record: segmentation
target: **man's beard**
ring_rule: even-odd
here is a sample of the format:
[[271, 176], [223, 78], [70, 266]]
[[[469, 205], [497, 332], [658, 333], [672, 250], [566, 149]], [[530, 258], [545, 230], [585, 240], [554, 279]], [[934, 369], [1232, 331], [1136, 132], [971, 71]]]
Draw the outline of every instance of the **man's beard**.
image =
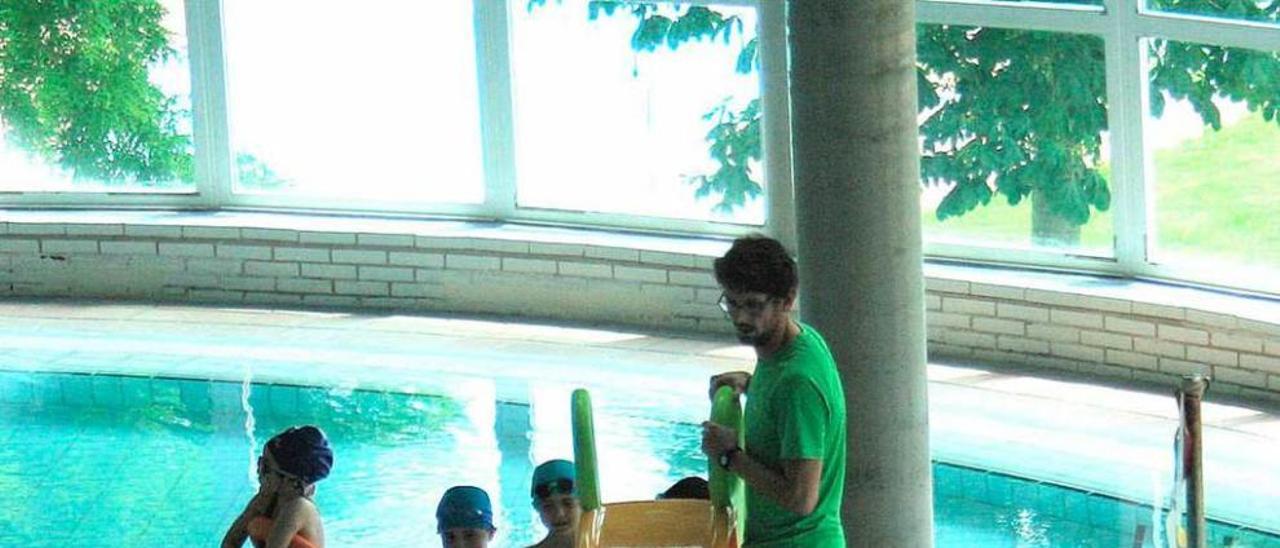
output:
[[753, 346], [757, 346], [763, 343], [767, 338], [767, 333], [764, 332], [752, 326], [751, 330], [745, 333], [741, 330], [735, 327], [735, 334], [740, 342], [743, 344]]

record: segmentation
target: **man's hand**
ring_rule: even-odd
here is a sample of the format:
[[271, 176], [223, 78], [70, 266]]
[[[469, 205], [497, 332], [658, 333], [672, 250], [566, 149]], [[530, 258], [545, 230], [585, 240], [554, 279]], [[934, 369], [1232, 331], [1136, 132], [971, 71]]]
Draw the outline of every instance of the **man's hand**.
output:
[[702, 451], [710, 458], [717, 462], [722, 454], [731, 449], [738, 447], [738, 434], [736, 430], [705, 420], [702, 424], [703, 429], [702, 444]]
[[726, 373], [715, 375], [710, 378], [709, 397], [714, 400], [716, 391], [722, 386], [729, 386], [734, 390], [735, 396], [740, 396], [746, 393], [751, 379], [751, 373], [743, 371], [735, 371]]

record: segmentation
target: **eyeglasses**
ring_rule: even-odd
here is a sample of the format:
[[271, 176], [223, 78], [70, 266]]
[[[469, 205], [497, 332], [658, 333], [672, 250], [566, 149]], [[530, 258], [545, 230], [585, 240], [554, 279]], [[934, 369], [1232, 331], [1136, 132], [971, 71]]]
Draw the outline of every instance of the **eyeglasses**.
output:
[[717, 303], [720, 308], [726, 313], [731, 313], [736, 310], [741, 310], [753, 315], [760, 314], [774, 298], [766, 296], [761, 298], [737, 300], [730, 297], [726, 294], [722, 293]]
[[257, 458], [257, 473], [260, 475], [271, 474], [286, 480], [295, 480], [300, 481], [299, 477], [281, 469], [273, 462], [274, 458], [270, 461], [266, 460], [262, 455]]
[[549, 497], [553, 494], [572, 494], [574, 489], [574, 484], [573, 480], [563, 478], [541, 484], [534, 487], [533, 492], [538, 499], [544, 499]]

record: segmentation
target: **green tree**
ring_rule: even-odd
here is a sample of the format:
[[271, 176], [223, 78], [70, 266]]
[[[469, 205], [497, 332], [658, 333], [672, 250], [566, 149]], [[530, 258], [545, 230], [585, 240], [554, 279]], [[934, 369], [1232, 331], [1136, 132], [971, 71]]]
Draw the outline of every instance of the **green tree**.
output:
[[[1013, 206], [1028, 200], [1032, 203], [1032, 241], [1040, 245], [1069, 246], [1079, 242], [1080, 227], [1090, 220], [1092, 211], [1108, 210], [1112, 198], [1108, 182], [1101, 172], [1101, 133], [1105, 131], [1107, 110], [1103, 43], [1100, 37], [1034, 31], [946, 25], [923, 25], [918, 28], [918, 99], [923, 119], [921, 171], [925, 184], [952, 185], [934, 213], [940, 220], [960, 216], [1001, 196]], [[1207, 126], [1221, 128], [1215, 97], [1245, 102], [1251, 111], [1261, 111], [1267, 121], [1280, 121], [1280, 51], [1264, 52], [1154, 40], [1151, 46], [1154, 62], [1150, 77], [1153, 115], [1163, 110], [1163, 93], [1192, 102]], [[714, 174], [693, 177], [699, 196], [716, 193], [722, 196], [718, 209], [731, 209], [760, 194], [760, 181], [746, 166], [760, 159], [760, 105], [755, 101], [736, 113], [720, 104], [706, 116], [714, 127], [708, 134], [711, 155], [721, 166]], [[654, 5], [595, 0], [588, 3], [589, 18], [629, 12], [638, 22], [630, 47], [642, 53], [664, 45], [674, 49], [691, 40], [723, 38], [741, 30], [741, 22], [702, 6], [675, 6], [676, 16], [663, 16]], [[1280, 3], [1222, 2], [1215, 0], [1153, 0], [1153, 7], [1170, 11], [1227, 16], [1245, 20], [1276, 22], [1280, 17]], [[741, 47], [737, 70], [749, 71], [759, 66], [754, 38]], [[529, 9], [546, 4], [546, 0], [529, 0]]]
[[148, 80], [148, 68], [175, 55], [162, 21], [166, 11], [156, 0], [25, 0], [0, 2], [0, 115], [8, 129], [6, 137], [18, 146], [72, 172], [77, 180], [96, 180], [111, 184], [131, 182], [147, 185], [162, 185], [177, 181], [193, 181], [192, 139], [178, 131], [183, 114], [175, 98], [167, 96]]
[[917, 53], [919, 106], [927, 116], [921, 127], [922, 140], [921, 175], [926, 184], [953, 185], [934, 213], [941, 220], [965, 214], [1000, 194], [1013, 206], [1030, 197], [1032, 204], [1032, 240], [1039, 245], [1073, 245], [1079, 242], [1079, 227], [1089, 221], [1092, 209], [1107, 210], [1111, 199], [1107, 182], [1098, 171], [1101, 148], [1101, 134], [1107, 127], [1103, 40], [1094, 36], [941, 25], [922, 25], [918, 27]]
[[[758, 38], [745, 38], [743, 22], [738, 16], [724, 14], [703, 6], [675, 6], [663, 11], [657, 4], [640, 4], [610, 0], [591, 0], [587, 5], [589, 20], [595, 20], [600, 17], [627, 14], [636, 19], [637, 26], [631, 37], [631, 49], [644, 53], [653, 52], [663, 47], [674, 50], [691, 41], [719, 40], [726, 44], [741, 43], [734, 70], [741, 74], [748, 74], [759, 69]], [[735, 108], [728, 99], [713, 107], [702, 117], [711, 125], [706, 137], [709, 144], [709, 153], [719, 166], [713, 173], [690, 176], [688, 180], [695, 188], [695, 197], [719, 196], [720, 200], [712, 209], [727, 214], [761, 194], [762, 186], [751, 166], [762, 159], [760, 130], [761, 114], [759, 98], [753, 98], [740, 108]], [[545, 0], [528, 0], [528, 10], [547, 4]]]

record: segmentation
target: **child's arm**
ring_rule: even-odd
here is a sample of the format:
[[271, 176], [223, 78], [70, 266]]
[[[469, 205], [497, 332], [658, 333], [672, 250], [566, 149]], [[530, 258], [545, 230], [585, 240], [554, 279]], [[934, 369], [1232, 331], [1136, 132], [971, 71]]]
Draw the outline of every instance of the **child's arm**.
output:
[[233, 522], [224, 536], [221, 544], [221, 548], [241, 548], [249, 536], [248, 527], [250, 522], [253, 518], [264, 514], [269, 508], [270, 502], [270, 496], [260, 491], [252, 498], [238, 517]]
[[[319, 514], [315, 506], [307, 498], [299, 497], [286, 501], [282, 501], [277, 511], [272, 530], [267, 540], [266, 548], [289, 548], [293, 539], [299, 532], [304, 531], [319, 532]], [[323, 532], [316, 535], [303, 535], [318, 546], [323, 546]]]

